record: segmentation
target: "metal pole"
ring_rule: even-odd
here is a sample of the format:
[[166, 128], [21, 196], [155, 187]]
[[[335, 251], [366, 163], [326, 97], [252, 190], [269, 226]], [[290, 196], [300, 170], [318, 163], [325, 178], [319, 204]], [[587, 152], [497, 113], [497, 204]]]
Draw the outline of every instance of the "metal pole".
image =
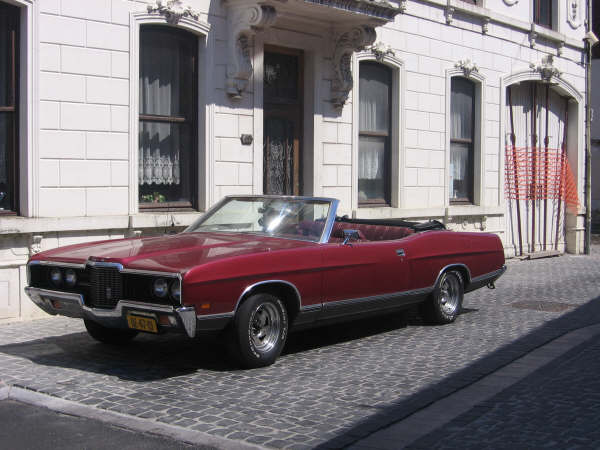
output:
[[536, 217], [535, 203], [536, 197], [536, 158], [537, 152], [537, 124], [536, 120], [537, 112], [537, 83], [534, 82], [532, 95], [532, 135], [531, 139], [532, 149], [532, 165], [530, 193], [531, 200], [532, 220], [532, 234], [530, 251], [534, 254], [536, 247], [535, 237]]
[[569, 99], [565, 97], [565, 116], [563, 136], [563, 141], [561, 147], [560, 168], [560, 172], [558, 175], [558, 204], [557, 219], [556, 228], [555, 245], [555, 249], [558, 249], [560, 219], [562, 211], [562, 205], [563, 185], [565, 176], [564, 163], [566, 158], [567, 150], [568, 115]]
[[[587, 38], [585, 41], [586, 57], [586, 101], [585, 136], [586, 140], [585, 159], [585, 237], [584, 253], [589, 255], [591, 251], [591, 87], [591, 78], [592, 74], [591, 61], [591, 53], [592, 47], [590, 42]], [[587, 0], [587, 8], [586, 32], [590, 32], [592, 25], [591, 23], [592, 19], [592, 0]]]
[[511, 138], [513, 162], [513, 171], [515, 179], [514, 179], [516, 195], [516, 201], [517, 219], [518, 227], [519, 249], [519, 256], [523, 256], [523, 249], [522, 236], [521, 223], [520, 202], [519, 195], [518, 172], [517, 156], [516, 145], [516, 137], [514, 131], [514, 125], [512, 101], [512, 86], [508, 87], [509, 110], [510, 114]]
[[543, 243], [543, 248], [545, 252], [547, 245], [547, 205], [548, 177], [548, 158], [549, 136], [549, 129], [548, 131], [549, 123], [549, 84], [546, 84], [546, 103], [545, 126], [545, 132], [544, 145], [545, 149], [544, 156], [544, 191], [543, 189], [544, 197], [544, 220]]

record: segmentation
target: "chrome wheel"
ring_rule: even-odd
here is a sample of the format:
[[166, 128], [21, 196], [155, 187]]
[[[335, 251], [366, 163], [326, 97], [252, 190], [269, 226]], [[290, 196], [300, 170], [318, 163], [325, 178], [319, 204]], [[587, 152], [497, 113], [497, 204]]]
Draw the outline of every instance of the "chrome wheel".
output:
[[448, 276], [445, 274], [440, 284], [440, 301], [441, 307], [444, 313], [451, 315], [455, 313], [460, 303], [461, 293], [462, 292], [459, 279], [455, 276]]
[[250, 319], [250, 337], [256, 350], [260, 352], [268, 352], [274, 348], [277, 344], [280, 336], [282, 324], [281, 316], [278, 309], [274, 304], [265, 302], [258, 305], [258, 307], [254, 310]]
[[426, 321], [432, 323], [445, 324], [453, 322], [459, 314], [463, 300], [464, 292], [463, 276], [459, 271], [451, 270], [442, 274], [436, 288], [427, 300], [421, 304], [419, 308], [422, 316]]

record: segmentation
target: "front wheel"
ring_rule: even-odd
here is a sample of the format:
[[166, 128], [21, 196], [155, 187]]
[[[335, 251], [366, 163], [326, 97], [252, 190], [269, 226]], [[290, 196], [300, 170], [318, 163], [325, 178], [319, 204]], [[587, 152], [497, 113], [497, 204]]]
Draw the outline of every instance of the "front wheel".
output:
[[230, 332], [230, 349], [237, 360], [244, 368], [255, 368], [267, 366], [273, 364], [281, 352], [286, 342], [288, 330], [288, 314], [283, 302], [275, 296], [268, 294], [257, 294], [250, 297], [240, 305]]
[[426, 302], [421, 305], [421, 315], [429, 322], [441, 324], [445, 324], [453, 322], [456, 318], [461, 310], [464, 294], [464, 288], [462, 275], [457, 271], [448, 271], [443, 274], [436, 288]]
[[137, 331], [117, 328], [107, 328], [91, 320], [84, 319], [84, 324], [89, 335], [96, 340], [103, 343], [112, 345], [123, 344], [134, 338], [138, 333]]

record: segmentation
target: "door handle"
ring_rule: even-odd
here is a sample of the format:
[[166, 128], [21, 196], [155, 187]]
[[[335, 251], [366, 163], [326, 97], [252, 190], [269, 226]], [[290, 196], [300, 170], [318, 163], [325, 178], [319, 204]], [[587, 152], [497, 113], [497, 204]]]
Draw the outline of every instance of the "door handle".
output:
[[396, 249], [396, 252], [397, 256], [404, 257], [405, 255], [405, 253], [404, 249]]

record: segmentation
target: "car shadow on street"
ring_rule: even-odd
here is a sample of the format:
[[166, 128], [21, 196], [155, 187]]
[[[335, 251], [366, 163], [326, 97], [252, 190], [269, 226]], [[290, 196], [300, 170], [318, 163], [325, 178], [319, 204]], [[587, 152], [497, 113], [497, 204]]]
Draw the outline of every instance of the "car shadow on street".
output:
[[[500, 348], [494, 352], [476, 361], [436, 383], [427, 387], [407, 398], [382, 408], [375, 414], [357, 423], [342, 434], [318, 446], [317, 448], [347, 448], [361, 439], [404, 419], [416, 412], [488, 375], [539, 347], [573, 330], [600, 323], [600, 297], [597, 297], [580, 306], [572, 305], [573, 309], [561, 316], [545, 323], [528, 334]], [[543, 373], [544, 367], [538, 369], [539, 373]]]
[[[115, 376], [124, 380], [140, 382], [160, 380], [194, 373], [198, 371], [223, 372], [235, 371], [239, 369], [227, 354], [227, 349], [222, 335], [209, 335], [194, 339], [179, 334], [149, 335], [141, 333], [129, 343], [117, 346], [98, 343], [85, 332], [43, 338], [20, 343], [0, 345], [0, 353], [27, 359], [37, 365], [74, 369], [104, 375]], [[424, 326], [415, 309], [410, 309], [391, 314], [356, 320], [361, 326], [348, 326], [348, 322], [329, 325], [290, 333], [282, 355], [290, 355], [351, 341], [358, 340], [410, 326]]]

